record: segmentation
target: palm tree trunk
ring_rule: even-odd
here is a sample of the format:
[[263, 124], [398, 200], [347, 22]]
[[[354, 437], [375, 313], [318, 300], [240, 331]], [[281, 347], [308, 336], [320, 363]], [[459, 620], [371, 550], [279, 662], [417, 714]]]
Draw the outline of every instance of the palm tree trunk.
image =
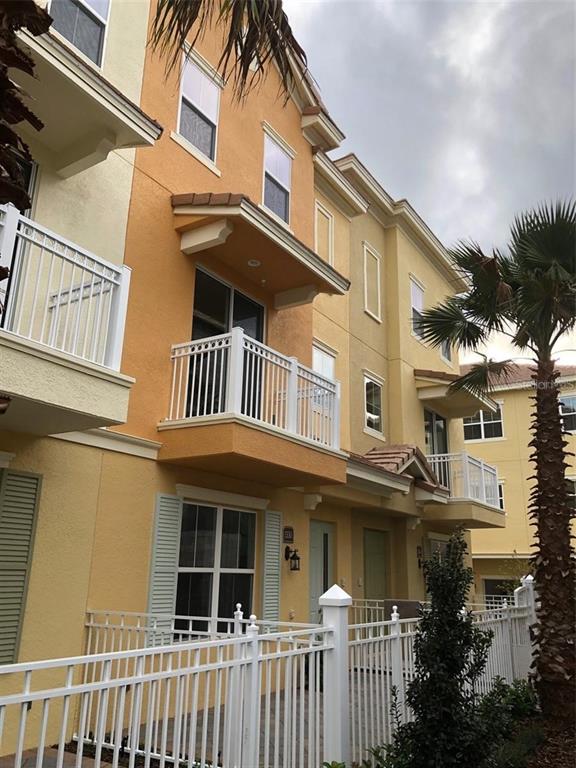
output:
[[531, 428], [533, 433], [531, 458], [536, 470], [535, 483], [531, 496], [529, 513], [536, 528], [537, 551], [532, 558], [537, 593], [538, 597], [535, 658], [533, 663], [541, 706], [545, 716], [556, 719], [574, 719], [576, 709], [576, 571], [571, 542], [571, 521], [575, 513], [569, 503], [565, 478], [567, 441], [563, 438], [558, 396], [557, 372], [552, 360], [539, 360], [533, 379], [536, 385], [535, 406]]

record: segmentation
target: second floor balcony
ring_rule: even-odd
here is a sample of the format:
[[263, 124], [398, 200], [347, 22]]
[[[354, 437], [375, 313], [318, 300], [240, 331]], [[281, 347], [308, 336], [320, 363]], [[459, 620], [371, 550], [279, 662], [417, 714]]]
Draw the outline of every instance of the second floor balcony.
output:
[[131, 379], [119, 374], [130, 278], [129, 268], [106, 261], [18, 212], [13, 206], [0, 207], [0, 265], [9, 269], [9, 278], [0, 282], [0, 393], [8, 405], [1, 424], [2, 428], [39, 434], [53, 434], [121, 423], [125, 420]]
[[[440, 484], [449, 490], [448, 504], [454, 511], [447, 514], [463, 514], [463, 519], [470, 523], [467, 527], [483, 527], [487, 525], [501, 527], [505, 525], [505, 516], [499, 502], [499, 485], [497, 468], [465, 452], [455, 453], [431, 454], [426, 457], [428, 462]], [[440, 510], [440, 515], [446, 520], [446, 513]]]
[[[241, 328], [235, 328], [229, 333], [175, 345], [172, 349], [171, 399], [167, 418], [159, 426], [165, 440], [172, 434], [161, 454], [161, 458], [213, 470], [224, 468], [241, 476], [258, 478], [266, 482], [290, 482], [289, 475], [297, 482], [328, 480], [339, 482], [345, 478], [345, 461], [339, 450], [340, 422], [340, 390], [338, 382], [328, 379], [299, 362], [246, 335]], [[194, 434], [182, 435], [185, 427], [194, 427]], [[262, 474], [266, 464], [270, 472]]]

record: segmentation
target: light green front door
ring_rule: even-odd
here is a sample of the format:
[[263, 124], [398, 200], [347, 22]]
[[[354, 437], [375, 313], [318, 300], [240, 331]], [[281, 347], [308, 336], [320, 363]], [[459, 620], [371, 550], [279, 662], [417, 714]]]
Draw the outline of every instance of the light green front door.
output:
[[334, 524], [311, 520], [310, 525], [310, 587], [309, 591], [310, 607], [310, 621], [316, 624], [320, 619], [320, 613], [318, 603], [320, 596], [333, 585], [334, 575]]
[[365, 599], [385, 599], [387, 596], [387, 533], [382, 531], [368, 529], [364, 529], [364, 571]]

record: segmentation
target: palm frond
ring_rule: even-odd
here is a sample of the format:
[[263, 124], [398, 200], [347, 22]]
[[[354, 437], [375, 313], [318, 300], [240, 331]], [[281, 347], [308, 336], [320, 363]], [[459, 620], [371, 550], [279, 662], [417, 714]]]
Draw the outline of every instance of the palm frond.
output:
[[293, 33], [282, 5], [282, 0], [159, 0], [152, 26], [150, 41], [151, 46], [167, 58], [167, 73], [181, 64], [183, 51], [188, 43], [192, 48], [207, 30], [216, 24], [222, 27], [224, 41], [218, 68], [225, 81], [232, 75], [235, 96], [240, 99], [265, 75], [267, 65], [274, 62], [280, 74], [282, 90], [287, 98], [294, 84], [295, 72], [292, 61], [303, 75], [306, 70], [306, 55]]
[[450, 384], [449, 389], [452, 393], [465, 390], [479, 397], [484, 397], [492, 391], [497, 383], [504, 384], [509, 381], [511, 375], [518, 366], [512, 360], [496, 361], [487, 358], [486, 356], [482, 355], [484, 361], [474, 364], [469, 370], [456, 380]]
[[467, 349], [476, 349], [482, 342], [486, 341], [487, 335], [484, 327], [469, 317], [464, 309], [463, 300], [459, 297], [450, 297], [442, 304], [422, 312], [418, 321], [418, 328], [423, 340], [438, 348], [445, 342]]

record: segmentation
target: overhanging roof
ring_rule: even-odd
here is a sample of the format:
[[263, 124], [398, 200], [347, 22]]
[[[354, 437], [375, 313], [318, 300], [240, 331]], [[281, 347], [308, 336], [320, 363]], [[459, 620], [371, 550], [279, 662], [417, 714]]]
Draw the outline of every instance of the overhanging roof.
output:
[[495, 413], [498, 407], [496, 402], [488, 396], [483, 397], [474, 393], [467, 389], [462, 389], [455, 392], [450, 390], [450, 384], [460, 377], [455, 374], [449, 374], [444, 372], [424, 369], [414, 369], [414, 374], [418, 396], [421, 402], [445, 416], [451, 418], [460, 418], [473, 415], [479, 410], [485, 410]]
[[343, 295], [349, 288], [349, 281], [292, 234], [286, 226], [276, 220], [244, 194], [222, 193], [187, 193], [172, 196], [176, 228], [181, 234], [181, 250], [188, 254], [204, 252], [227, 264], [246, 278], [274, 294], [276, 307], [282, 308], [310, 302], [319, 293]]

